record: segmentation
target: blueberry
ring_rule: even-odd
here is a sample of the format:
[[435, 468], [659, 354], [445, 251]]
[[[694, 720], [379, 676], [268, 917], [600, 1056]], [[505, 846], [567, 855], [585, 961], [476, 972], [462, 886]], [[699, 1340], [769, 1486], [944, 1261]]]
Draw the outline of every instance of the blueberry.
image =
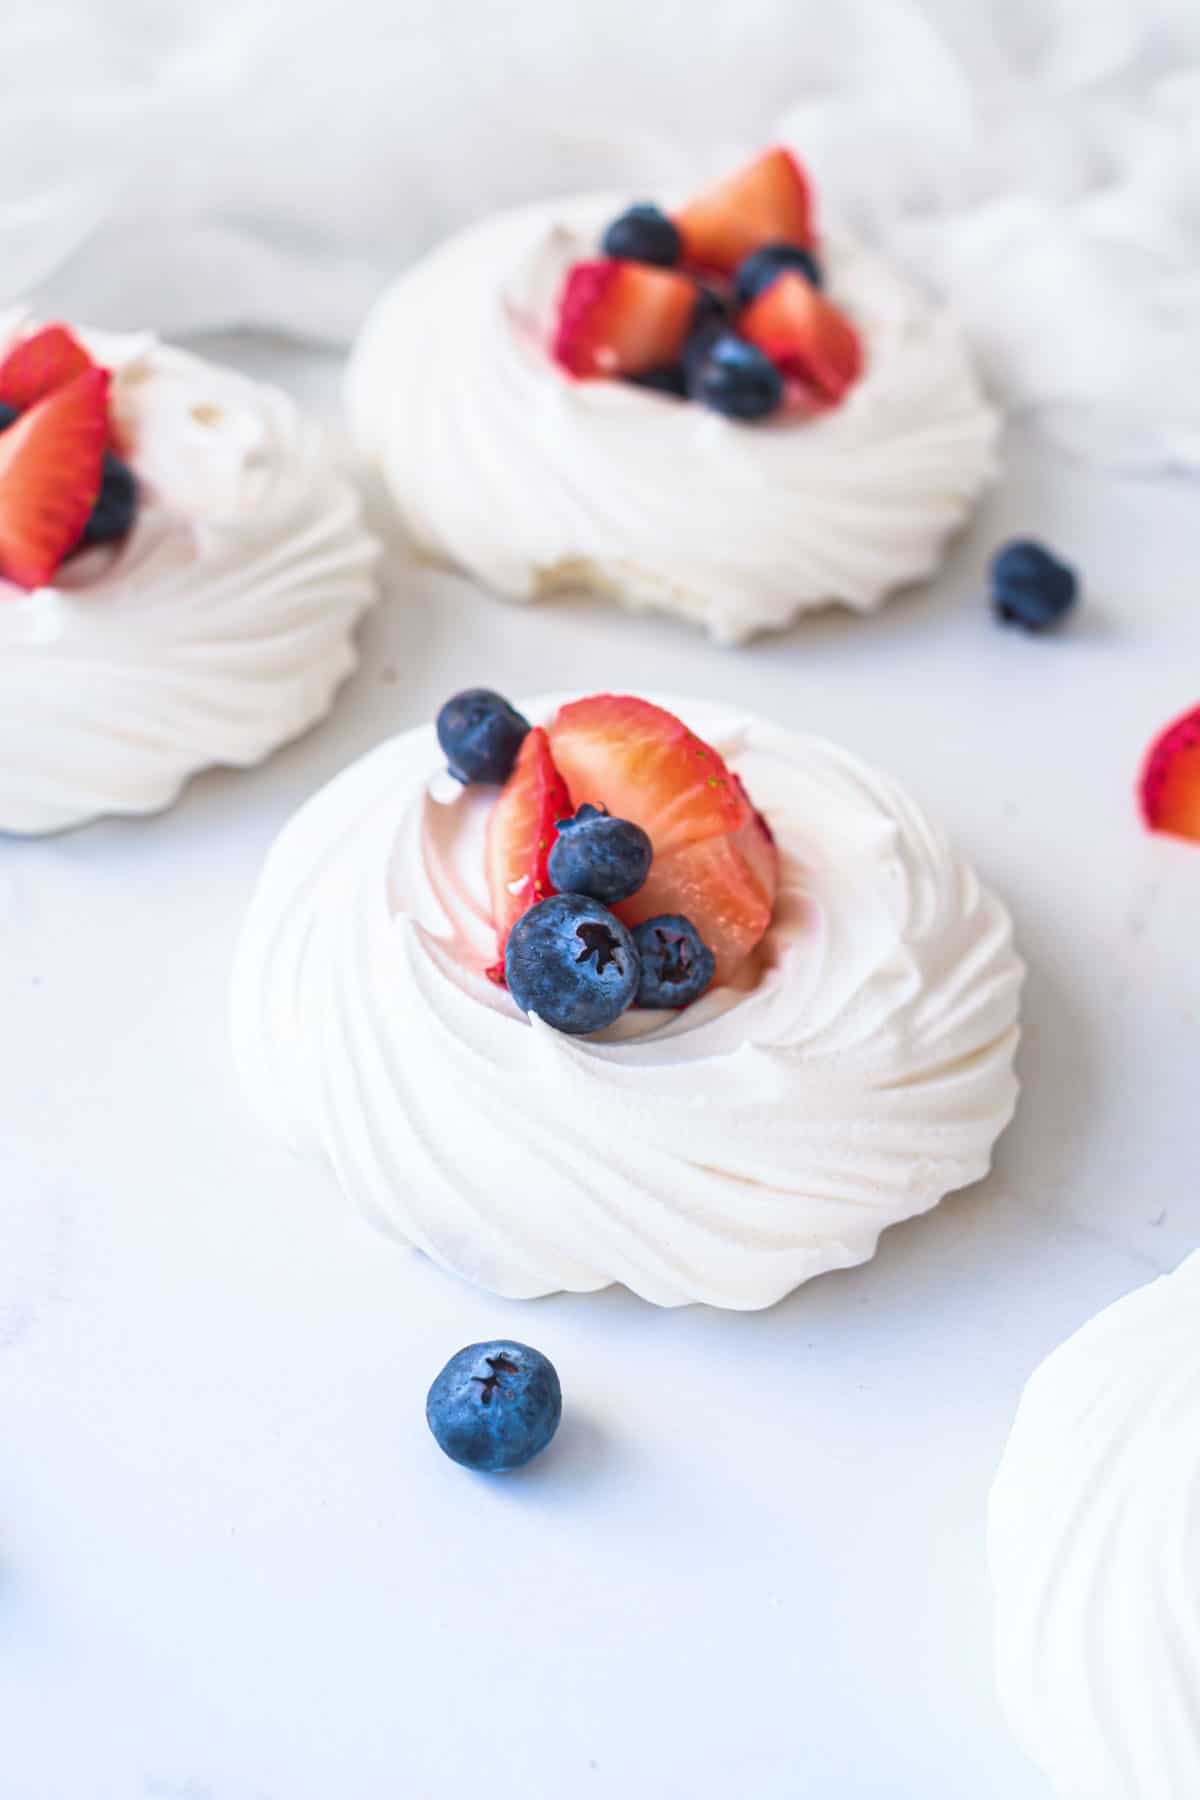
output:
[[549, 855], [548, 870], [551, 883], [558, 891], [585, 895], [611, 906], [634, 895], [645, 883], [654, 853], [650, 838], [639, 826], [629, 821], [612, 817], [603, 809], [585, 803], [572, 818], [558, 822], [558, 836]]
[[679, 231], [673, 222], [656, 205], [640, 203], [632, 206], [607, 226], [602, 239], [602, 249], [606, 256], [665, 266], [673, 266], [679, 261], [682, 247]]
[[638, 1006], [646, 1008], [680, 1008], [698, 998], [711, 983], [715, 970], [715, 959], [712, 951], [703, 943], [691, 922], [684, 916], [665, 914], [651, 918], [636, 927], [633, 935], [641, 960], [641, 977], [637, 997]]
[[506, 1472], [523, 1466], [547, 1447], [557, 1431], [562, 1411], [561, 1387], [555, 1367], [538, 1350], [512, 1340], [469, 1345], [452, 1357], [433, 1382], [426, 1400], [426, 1418], [433, 1436], [446, 1455], [464, 1467], [485, 1472]]
[[704, 284], [699, 284], [697, 292], [697, 298], [688, 335], [692, 338], [712, 325], [724, 328], [730, 325], [731, 316], [729, 306], [724, 296], [715, 289]]
[[517, 922], [509, 936], [505, 960], [506, 982], [516, 1004], [565, 1034], [580, 1035], [604, 1029], [624, 1013], [636, 997], [641, 967], [632, 937], [624, 925], [599, 902], [579, 894], [559, 893], [531, 907]]
[[682, 364], [672, 364], [659, 367], [629, 378], [633, 384], [661, 393], [686, 399], [687, 389], [686, 375]]
[[1017, 539], [1005, 545], [993, 556], [990, 569], [993, 611], [1002, 622], [1016, 624], [1031, 632], [1049, 629], [1060, 623], [1076, 602], [1078, 583], [1076, 572], [1036, 541]]
[[783, 382], [779, 371], [760, 350], [725, 330], [688, 366], [690, 396], [722, 414], [739, 419], [757, 419], [775, 410], [783, 399]]
[[438, 714], [436, 726], [439, 743], [447, 758], [451, 774], [465, 784], [474, 782], [500, 784], [508, 779], [523, 741], [530, 729], [528, 721], [502, 696], [488, 689], [470, 689], [455, 695], [444, 704]]
[[785, 243], [766, 245], [746, 257], [736, 270], [734, 280], [736, 298], [739, 306], [744, 306], [767, 289], [780, 274], [791, 271], [801, 273], [816, 289], [823, 287], [823, 275], [819, 264], [811, 251]]
[[107, 543], [125, 536], [133, 525], [137, 510], [138, 494], [136, 478], [129, 466], [111, 452], [105, 451], [101, 489], [80, 540], [80, 547]]
[[6, 403], [0, 402], [0, 431], [4, 430], [19, 417], [18, 409]]

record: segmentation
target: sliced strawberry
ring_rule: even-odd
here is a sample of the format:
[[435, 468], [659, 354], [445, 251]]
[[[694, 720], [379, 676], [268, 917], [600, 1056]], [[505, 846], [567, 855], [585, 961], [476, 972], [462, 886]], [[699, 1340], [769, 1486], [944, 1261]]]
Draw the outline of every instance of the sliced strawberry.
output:
[[766, 151], [744, 168], [691, 200], [674, 218], [683, 239], [684, 257], [689, 263], [730, 276], [745, 257], [771, 243], [785, 243], [804, 248], [811, 246], [815, 238], [809, 182], [799, 162], [786, 148], [779, 147]]
[[614, 259], [578, 263], [569, 269], [560, 298], [554, 355], [562, 367], [576, 377], [634, 375], [678, 361], [695, 312], [699, 290], [689, 278], [675, 271]]
[[577, 805], [590, 801], [640, 825], [651, 836], [655, 856], [645, 887], [614, 910], [630, 926], [664, 911], [687, 915], [717, 958], [716, 982], [727, 981], [764, 934], [770, 922], [778, 880], [778, 857], [770, 833], [721, 757], [672, 714], [639, 698], [602, 695], [564, 705], [547, 729], [555, 762]]
[[60, 323], [44, 327], [17, 343], [0, 364], [0, 402], [23, 411], [95, 366], [87, 352], [69, 330]]
[[555, 839], [557, 821], [572, 814], [569, 792], [554, 763], [546, 731], [537, 726], [526, 735], [511, 774], [496, 803], [488, 823], [485, 858], [493, 921], [497, 931], [498, 963], [487, 972], [495, 981], [504, 982], [504, 950], [512, 927], [527, 909], [557, 891], [549, 881], [547, 863]]
[[64, 558], [77, 545], [100, 492], [107, 430], [108, 372], [94, 367], [32, 406], [0, 436], [0, 576], [30, 590], [49, 582]]
[[863, 370], [863, 352], [858, 334], [846, 316], [804, 277], [796, 273], [783, 273], [738, 316], [738, 333], [761, 350], [786, 374], [808, 384], [822, 400], [836, 405]]
[[1140, 802], [1143, 819], [1150, 829], [1200, 843], [1200, 709], [1199, 705], [1168, 727], [1154, 742], [1144, 763], [1140, 781]]

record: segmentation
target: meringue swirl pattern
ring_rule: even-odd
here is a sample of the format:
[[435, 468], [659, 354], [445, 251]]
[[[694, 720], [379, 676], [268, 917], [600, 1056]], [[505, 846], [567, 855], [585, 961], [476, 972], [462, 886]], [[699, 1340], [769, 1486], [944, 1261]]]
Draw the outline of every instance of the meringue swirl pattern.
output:
[[531, 600], [562, 590], [592, 590], [634, 607], [663, 607], [698, 622], [718, 641], [734, 643], [833, 601], [870, 611], [895, 588], [929, 574], [993, 471], [998, 419], [981, 391], [956, 323], [881, 259], [849, 240], [829, 239], [822, 248], [829, 288], [864, 337], [867, 370], [840, 406], [809, 421], [783, 417], [749, 426], [619, 380], [572, 380], [553, 363], [546, 346], [559, 285], [571, 263], [594, 254], [604, 222], [622, 209], [620, 199], [590, 199], [506, 212], [452, 238], [395, 284], [369, 316], [351, 362], [348, 391], [351, 424], [361, 450], [377, 463], [414, 543], [430, 556], [460, 566], [510, 600]]
[[1049, 1356], [1026, 1387], [992, 1492], [987, 1543], [995, 1600], [995, 1648], [1000, 1699], [1013, 1730], [1062, 1800], [1187, 1800], [1200, 1793], [1200, 1253], [1177, 1269], [1108, 1307]]
[[[250, 766], [324, 716], [340, 683], [355, 666], [354, 627], [374, 598], [376, 552], [352, 487], [335, 469], [320, 427], [302, 418], [287, 395], [144, 335], [80, 334], [90, 353], [113, 372], [112, 407], [139, 481], [139, 516], [124, 543], [79, 552], [61, 567], [53, 585], [28, 593], [0, 580], [0, 830], [28, 834], [54, 831], [106, 813], [149, 813], [168, 805], [191, 774], [210, 764]], [[0, 318], [0, 355], [27, 322], [14, 313]]]
[[[329, 1161], [345, 1193], [388, 1231], [469, 1279], [510, 1297], [622, 1284], [664, 1307], [697, 1301], [738, 1309], [764, 1308], [813, 1275], [870, 1258], [882, 1230], [982, 1176], [1015, 1103], [1014, 1055], [1021, 973], [1004, 909], [895, 785], [829, 744], [789, 734], [745, 714], [666, 701], [725, 756], [769, 821], [781, 850], [781, 886], [773, 924], [741, 986], [715, 989], [682, 1013], [631, 1012], [603, 1034], [573, 1040], [526, 1016], [483, 974], [495, 951], [482, 876], [482, 836], [491, 797], [443, 777], [433, 730], [421, 727], [383, 744], [306, 803], [271, 850], [240, 941], [231, 995], [235, 1056], [248, 1097], [271, 1129], [300, 1152]], [[532, 719], [549, 717], [554, 700], [523, 707]]]

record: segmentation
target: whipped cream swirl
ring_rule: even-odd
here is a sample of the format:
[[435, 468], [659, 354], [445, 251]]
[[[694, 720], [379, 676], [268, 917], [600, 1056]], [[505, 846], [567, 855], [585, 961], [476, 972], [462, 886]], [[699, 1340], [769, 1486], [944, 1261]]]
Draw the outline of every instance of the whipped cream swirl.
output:
[[[376, 546], [364, 527], [356, 494], [332, 463], [321, 429], [303, 419], [285, 394], [145, 336], [80, 333], [91, 355], [113, 371], [112, 408], [140, 484], [136, 523], [123, 543], [83, 551], [64, 562], [52, 585], [28, 593], [0, 579], [0, 831], [44, 833], [108, 813], [146, 813], [168, 805], [190, 774], [209, 764], [251, 765], [322, 717], [356, 660], [353, 627], [374, 598]], [[21, 314], [0, 315], [0, 355], [30, 324]]]
[[[662, 1306], [701, 1301], [732, 1308], [765, 1307], [811, 1276], [870, 1258], [881, 1230], [981, 1176], [1016, 1100], [1013, 1065], [1021, 972], [1005, 910], [896, 786], [840, 750], [737, 713], [667, 701], [730, 762], [769, 821], [781, 849], [781, 886], [772, 927], [742, 985], [715, 990], [682, 1013], [632, 1012], [602, 1035], [572, 1039], [523, 1014], [483, 973], [495, 950], [482, 876], [482, 836], [490, 797], [444, 778], [433, 730], [423, 727], [389, 741], [347, 770], [299, 811], [270, 853], [238, 951], [231, 1002], [236, 1060], [251, 1101], [273, 1130], [301, 1152], [329, 1159], [345, 1192], [375, 1220], [440, 1263], [501, 1294], [521, 1297], [621, 1283]], [[549, 716], [555, 701], [525, 707], [532, 718]]]
[[865, 338], [866, 372], [839, 407], [809, 422], [783, 417], [750, 426], [621, 381], [573, 381], [555, 365], [544, 346], [562, 276], [572, 261], [595, 256], [600, 232], [622, 201], [588, 199], [506, 213], [456, 236], [397, 282], [370, 315], [351, 362], [348, 396], [352, 428], [364, 453], [376, 460], [414, 541], [430, 555], [461, 566], [508, 598], [527, 601], [558, 590], [591, 589], [635, 607], [660, 607], [688, 616], [726, 643], [786, 625], [800, 611], [834, 602], [872, 610], [896, 587], [928, 574], [993, 470], [997, 418], [981, 393], [956, 324], [880, 258], [840, 237], [822, 246], [829, 287]]
[[1001, 1700], [1013, 1730], [1064, 1800], [1186, 1800], [1200, 1793], [1200, 1253], [1179, 1268], [1105, 1309], [1044, 1361], [1026, 1388], [991, 1496], [988, 1547], [995, 1596], [997, 1676]]

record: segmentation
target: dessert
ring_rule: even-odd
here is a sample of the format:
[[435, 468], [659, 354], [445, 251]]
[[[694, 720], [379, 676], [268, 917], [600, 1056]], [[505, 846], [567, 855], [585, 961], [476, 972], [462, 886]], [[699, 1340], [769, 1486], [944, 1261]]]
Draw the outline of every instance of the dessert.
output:
[[250, 765], [321, 718], [356, 659], [353, 628], [373, 599], [375, 550], [351, 487], [335, 470], [318, 427], [303, 420], [286, 395], [142, 335], [78, 332], [15, 312], [0, 315], [0, 831], [42, 834], [107, 813], [147, 813], [168, 805], [191, 774], [210, 764]]
[[1200, 1255], [1193, 1255], [1174, 1273], [1154, 1281], [1103, 1311], [1049, 1356], [1025, 1389], [991, 1496], [988, 1543], [995, 1607], [997, 1677], [1001, 1700], [1013, 1730], [1064, 1800], [1175, 1800], [1200, 1792], [1200, 1303]]
[[882, 259], [840, 231], [819, 229], [811, 187], [792, 153], [777, 148], [673, 212], [598, 196], [546, 203], [493, 217], [457, 235], [397, 281], [369, 317], [353, 355], [347, 388], [351, 426], [361, 449], [377, 464], [416, 547], [516, 601], [579, 589], [683, 614], [726, 643], [784, 626], [803, 610], [835, 602], [872, 610], [893, 590], [930, 572], [992, 471], [997, 427], [954, 320]]
[[[297, 1150], [330, 1162], [346, 1195], [391, 1233], [453, 1270], [505, 1296], [591, 1290], [619, 1281], [659, 1305], [767, 1306], [809, 1277], [870, 1258], [882, 1229], [982, 1176], [1016, 1099], [1013, 1065], [1021, 972], [1005, 910], [893, 783], [839, 749], [728, 708], [594, 695], [521, 704], [526, 734], [512, 746], [505, 786], [452, 781], [433, 727], [404, 732], [353, 765], [301, 809], [271, 850], [242, 933], [232, 983], [232, 1032], [241, 1081], [264, 1122]], [[587, 805], [644, 830], [654, 852], [645, 880], [610, 908], [588, 895], [549, 892], [557, 829]], [[514, 968], [531, 931], [545, 932], [546, 1003]], [[617, 1005], [613, 1022], [594, 1036], [570, 1013], [575, 1003]], [[550, 929], [563, 901], [579, 912], [571, 931]], [[546, 1021], [561, 1006], [565, 1030]]]

